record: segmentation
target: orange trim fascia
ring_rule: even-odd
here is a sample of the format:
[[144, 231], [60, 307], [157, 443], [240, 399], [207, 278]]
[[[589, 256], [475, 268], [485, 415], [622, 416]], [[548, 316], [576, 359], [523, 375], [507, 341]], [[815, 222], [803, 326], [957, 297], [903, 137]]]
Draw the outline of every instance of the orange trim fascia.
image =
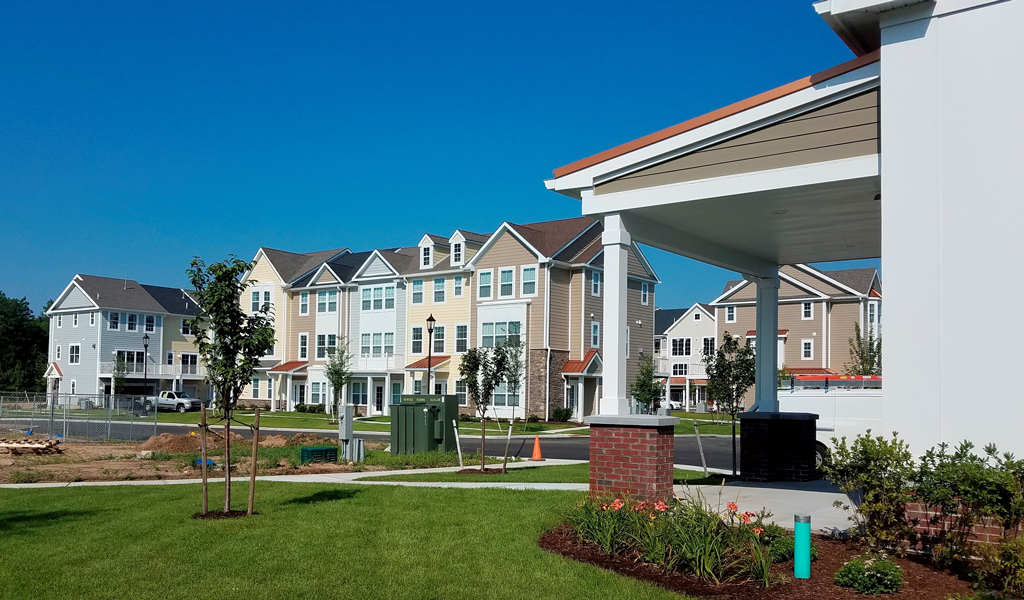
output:
[[880, 49], [870, 53], [791, 83], [773, 89], [640, 138], [580, 160], [554, 170], [554, 177], [558, 178], [628, 153], [761, 105], [813, 86], [878, 61], [880, 57]]

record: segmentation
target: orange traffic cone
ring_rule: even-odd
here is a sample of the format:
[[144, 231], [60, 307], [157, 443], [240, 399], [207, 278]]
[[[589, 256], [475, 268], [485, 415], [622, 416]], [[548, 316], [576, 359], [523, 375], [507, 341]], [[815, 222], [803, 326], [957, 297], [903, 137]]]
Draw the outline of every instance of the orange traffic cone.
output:
[[532, 454], [531, 461], [542, 461], [544, 460], [541, 453], [541, 449], [539, 439], [539, 435], [535, 436], [535, 441]]

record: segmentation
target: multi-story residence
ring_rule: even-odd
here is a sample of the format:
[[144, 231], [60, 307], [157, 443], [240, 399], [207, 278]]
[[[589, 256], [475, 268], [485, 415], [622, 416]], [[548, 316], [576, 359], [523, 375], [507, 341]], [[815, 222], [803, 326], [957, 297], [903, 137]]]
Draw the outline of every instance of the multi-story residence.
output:
[[[823, 271], [804, 264], [782, 266], [779, 271], [780, 280], [778, 318], [778, 367], [794, 374], [839, 374], [850, 361], [849, 340], [855, 336], [855, 325], [859, 326], [863, 336], [872, 331], [876, 336], [881, 336], [881, 283], [876, 269], [870, 268]], [[728, 282], [722, 295], [711, 303], [715, 311], [718, 332], [716, 336], [720, 343], [726, 333], [744, 338], [747, 344], [754, 345], [756, 334], [755, 308], [756, 304], [756, 286], [745, 280]], [[754, 397], [752, 391], [748, 399], [748, 406]]]
[[142, 284], [130, 279], [118, 279], [77, 274], [46, 312], [50, 320], [49, 365], [46, 374], [50, 391], [68, 394], [90, 395], [111, 393], [114, 366], [119, 358], [124, 361], [126, 374], [125, 394], [151, 394], [161, 390], [184, 391], [197, 398], [209, 399], [208, 390], [203, 381], [205, 372], [194, 343], [192, 320], [198, 312], [196, 303], [187, 290]]
[[689, 308], [679, 309], [657, 309], [655, 314], [656, 334], [654, 348], [656, 372], [666, 376], [668, 398], [683, 405], [688, 410], [693, 410], [705, 402], [707, 380], [705, 358], [714, 354], [717, 342], [716, 309], [708, 304], [697, 303]]

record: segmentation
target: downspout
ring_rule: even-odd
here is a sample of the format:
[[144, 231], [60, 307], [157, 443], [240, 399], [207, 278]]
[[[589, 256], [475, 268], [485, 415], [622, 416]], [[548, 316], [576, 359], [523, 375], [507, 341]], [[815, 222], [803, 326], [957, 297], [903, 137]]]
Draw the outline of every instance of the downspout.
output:
[[551, 305], [550, 307], [551, 290], [550, 263], [547, 263], [545, 271], [545, 300], [544, 323], [544, 331], [546, 355], [545, 386], [545, 421], [550, 421], [550, 384], [551, 362], [550, 331], [550, 317]]

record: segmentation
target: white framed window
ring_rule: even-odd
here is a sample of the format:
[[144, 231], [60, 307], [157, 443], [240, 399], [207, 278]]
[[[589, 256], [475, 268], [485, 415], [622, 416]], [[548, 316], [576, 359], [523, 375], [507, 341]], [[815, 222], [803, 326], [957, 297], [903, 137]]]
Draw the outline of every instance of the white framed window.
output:
[[655, 356], [660, 356], [662, 347], [662, 342], [661, 338], [654, 338], [654, 352]]
[[649, 283], [641, 283], [641, 305], [649, 305]]
[[328, 356], [333, 355], [337, 349], [337, 334], [327, 334], [327, 352]]
[[351, 403], [355, 405], [367, 405], [367, 398], [368, 386], [366, 382], [353, 382], [351, 385]]
[[187, 353], [183, 352], [180, 354], [181, 370], [182, 374], [196, 375], [198, 372], [199, 354], [195, 353]]
[[423, 381], [417, 378], [414, 382], [414, 395], [421, 395], [423, 392]]
[[72, 395], [77, 393], [76, 392], [77, 388], [77, 384], [76, 380], [71, 380], [70, 385], [70, 392]]
[[806, 339], [801, 341], [801, 360], [814, 360], [814, 339]]
[[138, 314], [128, 314], [126, 323], [127, 331], [134, 332], [138, 330]]
[[[120, 317], [120, 313], [114, 312], [110, 312], [108, 315], [108, 330], [119, 330]], [[58, 317], [58, 327], [59, 325], [59, 315]]]
[[93, 312], [89, 314], [89, 325], [91, 326], [95, 326], [95, 313]]
[[165, 354], [165, 364], [169, 366], [173, 366], [174, 362], [174, 352], [172, 351], [167, 351]]
[[463, 245], [460, 241], [452, 244], [451, 248], [452, 264], [455, 265], [461, 265], [463, 261]]
[[445, 350], [445, 327], [442, 325], [435, 325], [433, 336], [433, 354], [444, 354]]
[[878, 303], [874, 301], [868, 302], [867, 311], [867, 331], [877, 335], [878, 327], [880, 324], [880, 318], [878, 308]]
[[521, 268], [521, 296], [537, 296], [537, 266], [525, 266]]
[[372, 338], [370, 333], [361, 333], [361, 339], [360, 354], [364, 356], [370, 355], [371, 351], [371, 344]]
[[253, 377], [251, 381], [251, 396], [254, 400], [259, 397], [260, 381], [259, 377]]
[[383, 302], [384, 288], [382, 287], [375, 287], [373, 290], [373, 310], [382, 310], [384, 306]]
[[260, 291], [251, 291], [251, 312], [254, 313], [259, 312], [260, 308]]
[[62, 328], [62, 315], [57, 314], [56, 319], [56, 327], [58, 328]]
[[309, 313], [309, 292], [300, 292], [299, 296], [300, 300], [299, 305], [299, 314], [302, 316], [307, 316]]
[[674, 363], [672, 366], [672, 376], [684, 376], [688, 375], [688, 363]]
[[371, 310], [372, 301], [371, 299], [372, 289], [367, 287], [361, 290], [361, 310], [366, 311]]
[[691, 356], [691, 338], [672, 338], [672, 356]]
[[316, 358], [321, 359], [326, 358], [326, 335], [322, 334], [318, 334], [316, 337]]
[[61, 359], [61, 346], [57, 345], [55, 349], [55, 359], [58, 361], [62, 360]]
[[590, 342], [591, 348], [600, 348], [600, 323], [595, 321], [591, 323], [591, 340]]
[[463, 275], [455, 275], [453, 278], [453, 293], [454, 297], [459, 298], [463, 297], [463, 291], [464, 279]]
[[729, 306], [725, 308], [726, 318], [726, 323], [736, 323], [736, 306]]
[[155, 332], [155, 316], [151, 315], [146, 315], [144, 318], [144, 326], [145, 332], [150, 333]]
[[493, 270], [486, 270], [484, 271], [480, 271], [477, 276], [478, 286], [478, 300], [489, 300], [492, 298]]
[[432, 264], [432, 247], [428, 246], [422, 248], [422, 255], [421, 268], [429, 268]]
[[72, 326], [77, 328], [79, 324], [79, 317], [78, 313], [73, 313], [72, 316]]
[[327, 313], [327, 291], [322, 290], [317, 292], [317, 313]]
[[508, 338], [519, 339], [521, 332], [521, 322], [517, 321], [509, 321], [505, 322], [486, 322], [481, 324], [481, 347], [496, 347], [504, 344]]
[[395, 286], [386, 286], [384, 289], [384, 310], [393, 310], [395, 307]]
[[456, 342], [455, 353], [464, 353], [468, 351], [468, 324], [460, 324], [456, 326]]
[[311, 404], [321, 404], [321, 387], [322, 387], [320, 382], [311, 382], [311, 389], [310, 400]]
[[263, 303], [260, 308], [264, 311], [269, 312], [273, 306], [272, 299], [271, 291], [268, 290], [263, 292]]
[[417, 326], [412, 328], [411, 333], [411, 354], [423, 354], [423, 326]]
[[811, 320], [814, 318], [813, 313], [813, 302], [803, 302], [801, 309], [801, 320]]
[[383, 348], [383, 333], [373, 333], [372, 338], [372, 355], [376, 357], [382, 356]]
[[424, 291], [424, 280], [420, 279], [412, 280], [412, 304], [423, 304], [424, 298], [423, 299]]
[[446, 285], [446, 277], [440, 277], [438, 278], [434, 278], [432, 283], [433, 299], [433, 303], [440, 304], [445, 303]]
[[499, 298], [511, 298], [515, 296], [515, 275], [514, 277], [515, 270], [512, 268], [504, 268], [499, 270]]
[[268, 375], [267, 382], [267, 399], [273, 399], [273, 381], [272, 377]]
[[600, 297], [601, 293], [601, 273], [597, 271], [591, 271], [591, 292], [592, 296], [596, 297]]
[[68, 348], [68, 365], [75, 365], [80, 364], [81, 355], [80, 354], [80, 344], [70, 344]]
[[194, 329], [192, 320], [186, 319], [182, 319], [181, 331], [182, 335], [190, 337], [194, 335]]
[[388, 332], [384, 334], [384, 346], [383, 351], [386, 356], [390, 356], [394, 354], [394, 332]]
[[712, 337], [703, 337], [703, 346], [702, 351], [704, 356], [708, 357], [714, 355], [716, 348], [716, 338]]
[[337, 310], [337, 304], [338, 292], [335, 290], [329, 290], [327, 293], [327, 313], [335, 313]]
[[465, 381], [460, 379], [456, 381], [455, 388], [455, 394], [458, 400], [458, 404], [461, 406], [467, 406], [467, 386]]
[[308, 360], [308, 333], [300, 333], [298, 339], [298, 358], [302, 360]]
[[625, 355], [628, 360], [630, 353], [630, 327], [627, 326], [625, 333]]

